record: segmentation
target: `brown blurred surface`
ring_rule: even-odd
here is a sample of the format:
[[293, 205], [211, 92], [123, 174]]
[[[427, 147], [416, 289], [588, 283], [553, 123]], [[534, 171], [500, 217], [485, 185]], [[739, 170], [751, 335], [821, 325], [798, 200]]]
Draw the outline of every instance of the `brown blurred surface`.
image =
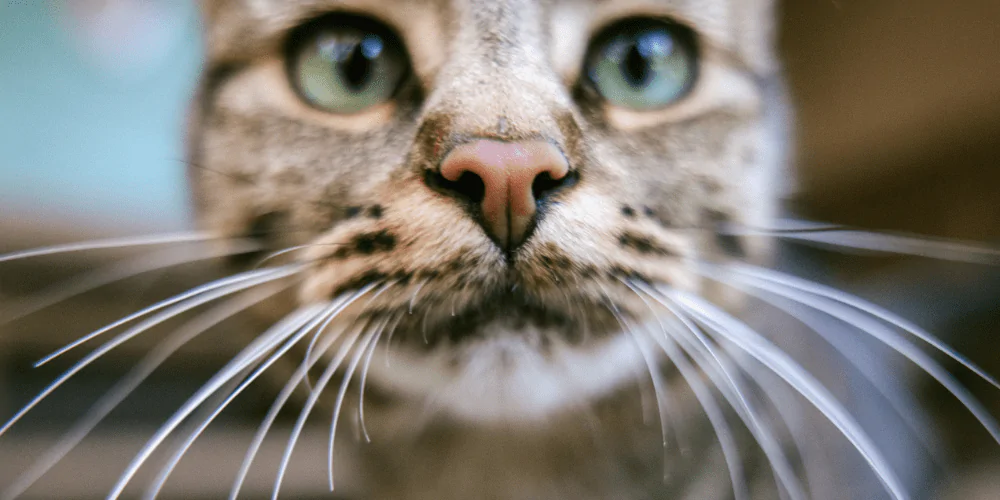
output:
[[996, 52], [1000, 44], [1000, 2], [985, 0], [946, 2], [933, 0], [883, 0], [875, 1], [785, 1], [783, 50], [798, 117], [798, 168], [802, 191], [800, 202], [809, 214], [821, 219], [958, 236], [981, 241], [1000, 239], [1000, 198], [995, 189], [1000, 181], [1000, 153], [994, 141], [1000, 126], [1000, 59]]

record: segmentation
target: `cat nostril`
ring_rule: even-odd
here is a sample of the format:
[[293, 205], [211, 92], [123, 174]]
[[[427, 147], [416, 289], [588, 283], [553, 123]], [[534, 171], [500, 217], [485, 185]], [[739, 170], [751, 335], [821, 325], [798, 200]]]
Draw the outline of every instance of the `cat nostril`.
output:
[[464, 172], [456, 181], [449, 180], [439, 173], [435, 172], [429, 172], [427, 182], [433, 187], [440, 190], [448, 192], [460, 198], [477, 205], [482, 203], [485, 193], [486, 186], [482, 179], [474, 173], [470, 172]]
[[539, 203], [557, 190], [574, 182], [576, 178], [569, 170], [568, 162], [560, 150], [550, 143], [542, 141], [504, 142], [489, 140], [480, 140], [456, 146], [442, 162], [439, 172], [428, 177], [431, 185], [468, 200], [479, 206], [483, 228], [503, 249], [510, 251], [524, 242], [532, 229]]
[[562, 189], [569, 187], [575, 184], [578, 178], [578, 172], [572, 171], [560, 178], [555, 178], [548, 172], [544, 172], [536, 177], [532, 185], [532, 191], [534, 199], [538, 202], [543, 202], [550, 196]]

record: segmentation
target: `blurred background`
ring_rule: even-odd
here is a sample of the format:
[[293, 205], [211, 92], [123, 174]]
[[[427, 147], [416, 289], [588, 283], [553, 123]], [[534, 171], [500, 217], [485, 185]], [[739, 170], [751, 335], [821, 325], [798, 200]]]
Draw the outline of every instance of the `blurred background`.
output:
[[[782, 47], [797, 111], [796, 212], [804, 217], [876, 229], [904, 231], [1000, 245], [1000, 150], [997, 145], [1000, 116], [1000, 1], [966, 0], [960, 3], [929, 0], [823, 0], [784, 2]], [[187, 0], [0, 0], [0, 251], [113, 235], [171, 231], [190, 227], [183, 163], [183, 125], [201, 61], [197, 9]], [[870, 298], [932, 330], [992, 373], [1000, 375], [1000, 269], [978, 266], [933, 263], [918, 259], [856, 257], [805, 248], [790, 248], [785, 255], [788, 267]], [[877, 429], [880, 442], [895, 449], [918, 498], [1000, 499], [1000, 447], [941, 390], [875, 346], [864, 346], [885, 362], [884, 376], [911, 389], [915, 400], [932, 408], [926, 422], [938, 431], [944, 453], [936, 462], [896, 433], [880, 399], [852, 390], [862, 379], [833, 367], [831, 375], [868, 428]], [[222, 342], [188, 345], [182, 360], [171, 362], [97, 434], [30, 492], [29, 499], [99, 498], [162, 417], [181, 403], [244, 339], [224, 337]], [[211, 270], [194, 266], [181, 273], [156, 273], [111, 286], [37, 314], [0, 324], [0, 419], [10, 415], [58, 373], [57, 368], [30, 370], [31, 362], [77, 336], [133, 310], [145, 297], [134, 290], [182, 290]], [[25, 456], [38, 456], [66, 428], [153, 344], [138, 342], [86, 373], [0, 442], [0, 486], [9, 484], [25, 466]], [[220, 498], [234, 469], [219, 457], [238, 457], [268, 403], [265, 387], [228, 415], [178, 472], [170, 493], [176, 498]], [[0, 315], [20, 310], [24, 299], [71, 275], [108, 264], [113, 255], [88, 255], [5, 264], [0, 267]], [[288, 495], [323, 497], [323, 467], [312, 464], [308, 440]], [[1000, 415], [1000, 394], [956, 371], [996, 415]]]

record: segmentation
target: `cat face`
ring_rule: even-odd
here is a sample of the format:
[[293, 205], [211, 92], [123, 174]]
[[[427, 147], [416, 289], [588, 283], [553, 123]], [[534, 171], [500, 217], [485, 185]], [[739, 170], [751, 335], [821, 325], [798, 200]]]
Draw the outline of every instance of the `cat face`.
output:
[[[728, 221], [751, 226], [766, 225], [775, 210], [783, 144], [778, 69], [772, 51], [771, 0], [643, 1], [555, 0], [205, 0], [209, 62], [192, 121], [190, 172], [202, 225], [225, 236], [257, 236], [278, 250], [302, 244], [297, 258], [309, 266], [299, 294], [302, 303], [326, 301], [373, 284], [380, 290], [337, 321], [392, 321], [395, 347], [412, 366], [427, 363], [454, 372], [485, 364], [498, 380], [534, 362], [530, 385], [565, 373], [573, 363], [595, 363], [627, 341], [626, 323], [649, 321], [648, 308], [626, 282], [650, 283], [711, 294], [690, 267], [700, 260], [727, 258], [727, 252], [764, 259], [767, 242], [717, 239], [714, 226]], [[489, 385], [481, 376], [443, 377], [473, 392]], [[400, 388], [411, 382], [396, 372], [372, 375]], [[511, 377], [493, 382], [510, 390]], [[594, 386], [611, 387], [614, 376]]]

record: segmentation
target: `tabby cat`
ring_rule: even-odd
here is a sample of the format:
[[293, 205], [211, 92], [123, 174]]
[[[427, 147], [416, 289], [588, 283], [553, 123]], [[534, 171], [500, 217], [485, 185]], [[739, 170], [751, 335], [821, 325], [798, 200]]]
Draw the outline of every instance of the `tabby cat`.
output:
[[[187, 435], [180, 426], [200, 409], [222, 408], [250, 385], [291, 359], [284, 387], [253, 441], [231, 495], [238, 498], [257, 449], [282, 407], [301, 409], [273, 488], [277, 498], [290, 458], [310, 414], [332, 412], [328, 479], [336, 495], [353, 499], [654, 499], [847, 498], [846, 490], [823, 493], [809, 475], [809, 459], [787, 413], [791, 388], [829, 420], [881, 481], [886, 498], [911, 498], [907, 487], [856, 421], [814, 377], [745, 321], [753, 297], [790, 311], [788, 300], [824, 311], [886, 342], [953, 389], [996, 437], [997, 425], [933, 360], [916, 351], [906, 336], [915, 336], [965, 362], [924, 331], [862, 300], [769, 269], [774, 237], [821, 238], [842, 230], [779, 219], [779, 202], [790, 186], [787, 159], [789, 117], [775, 45], [774, 0], [203, 0], [208, 60], [190, 122], [188, 170], [202, 233], [176, 238], [137, 240], [45, 249], [0, 257], [0, 261], [97, 246], [165, 244], [194, 239], [216, 242], [238, 271], [89, 335], [113, 338], [78, 367], [167, 318], [233, 295], [229, 313], [251, 308], [274, 321], [158, 430], [108, 495], [113, 499], [134, 494], [132, 478], [166, 439], [181, 434], [180, 444], [146, 494], [153, 498], [189, 445], [219, 412], [202, 413]], [[922, 252], [991, 261], [996, 254], [926, 244]], [[45, 462], [6, 492], [12, 499], [44, 475]], [[293, 308], [285, 311], [279, 297], [294, 290]], [[76, 366], [38, 397], [43, 398], [78, 370]], [[5, 432], [34, 406], [33, 401], [0, 430]], [[820, 467], [819, 474], [835, 478], [839, 471]]]

